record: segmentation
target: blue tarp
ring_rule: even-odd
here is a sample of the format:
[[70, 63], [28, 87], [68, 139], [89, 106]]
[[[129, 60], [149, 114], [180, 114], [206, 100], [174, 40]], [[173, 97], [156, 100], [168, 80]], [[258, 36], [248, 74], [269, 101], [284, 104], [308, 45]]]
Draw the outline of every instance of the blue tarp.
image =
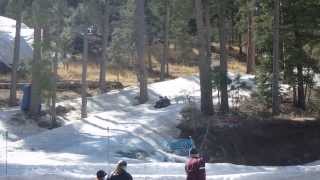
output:
[[[26, 112], [30, 110], [29, 109], [31, 102], [31, 85], [27, 85], [25, 86], [24, 86], [22, 90], [23, 90], [23, 95], [22, 100], [20, 106], [21, 110]], [[39, 104], [39, 108], [38, 111], [40, 114], [41, 110], [41, 104]]]
[[190, 149], [194, 147], [194, 146], [193, 142], [191, 138], [182, 138], [178, 139], [175, 139], [170, 142], [169, 145], [170, 150], [174, 151], [175, 152], [180, 155], [188, 155]]
[[22, 111], [28, 111], [29, 109], [31, 98], [31, 85], [27, 85], [23, 87], [23, 95], [22, 100], [20, 106]]

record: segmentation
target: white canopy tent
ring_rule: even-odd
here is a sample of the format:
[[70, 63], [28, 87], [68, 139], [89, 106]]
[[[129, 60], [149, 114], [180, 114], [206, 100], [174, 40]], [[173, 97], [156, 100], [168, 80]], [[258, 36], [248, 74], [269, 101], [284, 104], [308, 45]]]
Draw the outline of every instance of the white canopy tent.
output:
[[[11, 67], [13, 60], [14, 45], [16, 20], [12, 19], [6, 17], [0, 16], [0, 62], [5, 65], [9, 68]], [[33, 29], [30, 28], [24, 24], [22, 24], [21, 29], [20, 53], [20, 65], [22, 64], [27, 65], [30, 60], [32, 59], [33, 49], [32, 45], [33, 43]]]

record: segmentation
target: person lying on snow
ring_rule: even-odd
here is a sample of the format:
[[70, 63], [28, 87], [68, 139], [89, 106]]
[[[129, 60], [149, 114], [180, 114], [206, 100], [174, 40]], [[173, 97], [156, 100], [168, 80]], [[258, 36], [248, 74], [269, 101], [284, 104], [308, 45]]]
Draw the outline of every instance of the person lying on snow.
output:
[[190, 154], [190, 158], [187, 162], [185, 166], [185, 170], [187, 175], [187, 180], [205, 180], [206, 178], [205, 164], [205, 160], [201, 157], [200, 156], [197, 150], [198, 149], [192, 148], [190, 151], [189, 156]]
[[154, 108], [163, 108], [168, 106], [171, 105], [170, 98], [169, 100], [167, 96], [164, 97], [160, 96], [158, 102], [157, 100], [154, 106]]
[[97, 180], [105, 180], [105, 178], [107, 175], [107, 173], [103, 170], [99, 170], [98, 172], [97, 170], [96, 177], [97, 175]]
[[127, 166], [127, 162], [122, 160], [120, 160], [117, 164], [116, 168], [110, 175], [107, 179], [108, 180], [132, 180], [132, 176], [126, 171]]

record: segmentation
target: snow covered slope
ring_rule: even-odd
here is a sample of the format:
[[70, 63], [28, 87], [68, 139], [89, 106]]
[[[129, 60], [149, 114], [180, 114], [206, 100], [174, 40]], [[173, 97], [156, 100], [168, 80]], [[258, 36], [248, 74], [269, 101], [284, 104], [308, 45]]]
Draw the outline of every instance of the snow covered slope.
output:
[[[35, 180], [40, 179], [93, 179], [95, 172], [99, 169], [104, 169], [110, 172], [114, 166], [114, 163], [120, 159], [126, 159], [129, 163], [128, 171], [132, 173], [137, 180], [153, 179], [170, 180], [180, 180], [185, 179], [184, 170], [184, 164], [178, 162], [182, 162], [186, 159], [167, 152], [167, 143], [178, 136], [179, 132], [176, 126], [180, 121], [176, 118], [184, 104], [178, 102], [166, 108], [160, 109], [153, 108], [153, 103], [159, 95], [173, 98], [188, 95], [193, 96], [195, 101], [199, 101], [199, 80], [196, 76], [192, 76], [149, 85], [150, 101], [143, 105], [135, 105], [135, 99], [138, 89], [134, 87], [112, 92], [99, 96], [90, 98], [88, 103], [89, 117], [83, 121], [79, 117], [80, 99], [62, 102], [63, 105], [73, 105], [77, 110], [66, 117], [66, 125], [48, 132], [38, 128], [38, 133], [32, 132], [20, 135], [18, 131], [21, 127], [8, 126], [4, 123], [2, 129], [16, 134], [19, 138], [8, 143], [8, 176], [0, 179], [10, 179], [14, 180], [31, 179]], [[320, 178], [320, 166], [316, 164], [307, 166], [273, 167], [261, 167], [241, 166], [230, 164], [207, 164], [208, 180], [252, 180], [256, 179], [263, 180], [271, 179], [284, 180], [298, 180], [303, 179], [314, 180]], [[4, 142], [1, 141], [0, 158], [1, 163], [0, 170], [0, 175], [5, 176]], [[12, 112], [0, 113], [2, 123], [9, 120], [3, 120], [12, 116]], [[243, 81], [251, 81], [251, 77], [244, 77]], [[244, 96], [251, 91], [241, 91]]]
[[[0, 16], [0, 62], [4, 63], [6, 66], [11, 67], [13, 58], [14, 45], [15, 31], [16, 21], [12, 19], [6, 17]], [[24, 24], [22, 24], [21, 31], [20, 53], [20, 62], [22, 63], [26, 63], [32, 58], [32, 54], [33, 50], [32, 51], [33, 35], [33, 29], [32, 29], [28, 27]]]

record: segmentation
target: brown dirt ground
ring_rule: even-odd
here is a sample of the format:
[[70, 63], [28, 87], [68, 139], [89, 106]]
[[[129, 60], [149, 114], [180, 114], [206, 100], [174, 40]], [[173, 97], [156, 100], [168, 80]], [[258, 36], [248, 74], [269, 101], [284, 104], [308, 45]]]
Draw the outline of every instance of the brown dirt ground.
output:
[[211, 117], [206, 117], [196, 118], [198, 123], [195, 123], [194, 120], [184, 121], [177, 127], [182, 130], [181, 137], [187, 137], [192, 136], [197, 145], [203, 154], [209, 161], [214, 163], [221, 162], [250, 165], [292, 165], [308, 163], [320, 159], [320, 120], [315, 118], [294, 118], [290, 119], [254, 116], [250, 116], [242, 114], [233, 114], [235, 115], [223, 116], [216, 115]]

